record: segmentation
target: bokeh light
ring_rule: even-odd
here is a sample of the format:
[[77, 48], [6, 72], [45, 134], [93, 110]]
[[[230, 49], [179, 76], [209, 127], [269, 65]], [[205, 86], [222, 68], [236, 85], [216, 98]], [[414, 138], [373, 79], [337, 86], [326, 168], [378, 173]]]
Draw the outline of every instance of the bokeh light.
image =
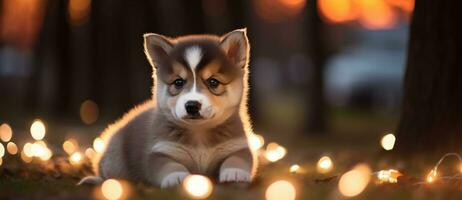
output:
[[184, 179], [183, 183], [183, 187], [184, 189], [191, 198], [196, 199], [204, 199], [208, 197], [209, 197], [213, 190], [213, 186], [211, 181], [206, 177], [201, 175], [189, 175]]
[[122, 184], [118, 181], [114, 179], [107, 179], [106, 182], [105, 180], [101, 186], [101, 190], [104, 197], [109, 200], [116, 200], [121, 198], [123, 194], [123, 189]]
[[388, 29], [393, 27], [397, 22], [397, 18], [396, 14], [389, 5], [382, 0], [358, 0], [359, 6], [361, 10], [359, 17], [359, 23], [364, 27], [370, 29]]
[[32, 156], [28, 156], [24, 150], [21, 152], [21, 159], [26, 163], [30, 163], [32, 160], [33, 159]]
[[289, 170], [291, 173], [297, 173], [299, 171], [300, 167], [298, 164], [295, 164], [291, 166]]
[[322, 156], [317, 163], [317, 171], [320, 173], [326, 173], [330, 172], [333, 168], [333, 163], [331, 158], [327, 156]]
[[13, 133], [11, 128], [8, 124], [4, 123], [5, 124], [0, 125], [0, 139], [4, 142], [9, 142], [11, 140], [12, 136]]
[[91, 160], [92, 159], [96, 156], [96, 153], [94, 149], [92, 148], [87, 148], [85, 151], [85, 156]]
[[42, 140], [45, 136], [46, 132], [46, 128], [44, 123], [41, 120], [37, 119], [36, 121], [35, 119], [30, 128], [30, 130], [32, 137], [36, 140]]
[[90, 13], [91, 1], [92, 0], [70, 0], [68, 5], [68, 9], [70, 21], [72, 25], [76, 26], [81, 25], [88, 21]]
[[3, 144], [0, 143], [0, 157], [3, 157], [5, 154], [5, 149], [3, 145]]
[[261, 18], [269, 22], [278, 22], [289, 19], [300, 14], [304, 9], [306, 4], [306, 0], [253, 0], [253, 6], [257, 15]]
[[377, 173], [377, 177], [380, 183], [397, 183], [398, 181], [398, 177], [403, 175], [397, 170], [391, 169], [387, 170], [381, 170], [378, 172]]
[[296, 190], [292, 183], [288, 181], [284, 180], [280, 180], [271, 184], [267, 189], [265, 194], [266, 200], [294, 200], [296, 197]]
[[7, 149], [8, 153], [12, 155], [16, 155], [18, 153], [18, 149], [17, 145], [13, 142], [9, 142], [7, 145]]
[[26, 143], [23, 147], [23, 151], [25, 156], [29, 157], [33, 157], [34, 155], [34, 153], [32, 151], [32, 144], [28, 142], [29, 143]]
[[81, 154], [82, 153], [76, 152], [72, 154], [69, 159], [70, 163], [74, 165], [77, 165], [81, 164], [82, 158], [83, 158]]
[[104, 151], [105, 147], [105, 142], [102, 138], [98, 137], [94, 139], [93, 144], [93, 149], [98, 153], [102, 153]]
[[[80, 109], [80, 117], [83, 123], [84, 122], [86, 124], [92, 124], [97, 121], [97, 120], [99, 116], [99, 110], [98, 106], [94, 101], [90, 100], [86, 100], [81, 104]], [[74, 1], [76, 0], [72, 0]]]
[[355, 19], [357, 14], [355, 10], [354, 11], [353, 2], [350, 0], [319, 0], [318, 3], [318, 8], [320, 12], [321, 15], [330, 22], [335, 23], [345, 22], [348, 21], [353, 20]]
[[338, 188], [341, 194], [347, 197], [351, 197], [359, 195], [367, 186], [370, 180], [370, 176], [371, 172], [370, 168], [366, 165], [364, 164], [360, 164], [355, 167], [351, 170], [342, 175], [340, 179], [338, 184]]
[[388, 134], [382, 137], [381, 142], [381, 144], [382, 148], [388, 151], [393, 149], [395, 144], [396, 138], [393, 134], [389, 133], [391, 134]]
[[261, 135], [255, 134], [250, 134], [249, 141], [250, 148], [253, 150], [257, 150], [261, 148], [264, 144], [264, 139]]
[[66, 140], [63, 144], [63, 150], [69, 155], [71, 155], [79, 149], [79, 145], [77, 141], [77, 140], [71, 138], [71, 139]]

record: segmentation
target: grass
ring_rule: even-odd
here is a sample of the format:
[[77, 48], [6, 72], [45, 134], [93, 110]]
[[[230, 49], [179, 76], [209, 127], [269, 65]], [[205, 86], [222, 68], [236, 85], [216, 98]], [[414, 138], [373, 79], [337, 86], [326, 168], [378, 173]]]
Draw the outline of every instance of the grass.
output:
[[[214, 190], [209, 199], [231, 200], [264, 199], [265, 190], [269, 184], [276, 180], [283, 179], [291, 181], [297, 189], [297, 199], [343, 199], [338, 190], [338, 177], [358, 163], [366, 163], [374, 170], [393, 168], [398, 169], [406, 175], [404, 179], [397, 184], [378, 184], [371, 182], [364, 192], [352, 199], [462, 199], [462, 185], [458, 182], [437, 182], [420, 186], [413, 185], [417, 178], [424, 176], [441, 155], [418, 155], [414, 158], [402, 159], [398, 156], [382, 151], [379, 145], [380, 137], [386, 132], [392, 131], [396, 124], [396, 117], [384, 114], [373, 115], [361, 112], [341, 109], [333, 112], [330, 125], [329, 134], [322, 136], [311, 136], [294, 131], [288, 132], [262, 132], [268, 142], [276, 141], [288, 149], [288, 155], [281, 161], [264, 165], [260, 168], [257, 179], [248, 187], [239, 184], [223, 185], [215, 185]], [[24, 164], [16, 157], [10, 155], [3, 158], [3, 164], [0, 171], [0, 199], [101, 199], [99, 187], [95, 186], [75, 186], [81, 176], [87, 175], [89, 171], [59, 171], [58, 175], [42, 169], [42, 164]], [[104, 128], [103, 124], [88, 127], [62, 122], [58, 120], [51, 120], [46, 140], [58, 151], [62, 142], [67, 137], [77, 137], [83, 146], [91, 144], [91, 140]], [[128, 199], [187, 199], [186, 194], [179, 188], [168, 190], [161, 190], [141, 184], [131, 184]], [[317, 160], [324, 155], [328, 155], [332, 157], [334, 164], [334, 170], [325, 176], [317, 173], [315, 168]], [[297, 174], [290, 173], [288, 169], [293, 164], [299, 164], [305, 172]], [[18, 134], [13, 140], [24, 141], [27, 137], [27, 130], [15, 130]], [[453, 170], [453, 162], [448, 162], [444, 170]], [[57, 159], [66, 159], [63, 153], [55, 153]]]

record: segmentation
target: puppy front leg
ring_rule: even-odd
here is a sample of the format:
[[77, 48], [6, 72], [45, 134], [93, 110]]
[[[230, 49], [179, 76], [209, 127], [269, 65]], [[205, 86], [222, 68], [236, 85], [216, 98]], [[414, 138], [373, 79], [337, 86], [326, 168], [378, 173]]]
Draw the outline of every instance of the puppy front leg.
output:
[[151, 155], [148, 172], [150, 172], [149, 177], [149, 182], [154, 185], [160, 186], [162, 188], [168, 188], [176, 186], [182, 183], [183, 179], [189, 175], [190, 173], [185, 166], [173, 160], [168, 157], [163, 155], [155, 154], [156, 155]]
[[224, 161], [220, 168], [219, 180], [221, 183], [226, 182], [245, 182], [250, 183], [252, 180], [253, 158], [249, 149], [245, 149], [237, 152], [233, 154]]

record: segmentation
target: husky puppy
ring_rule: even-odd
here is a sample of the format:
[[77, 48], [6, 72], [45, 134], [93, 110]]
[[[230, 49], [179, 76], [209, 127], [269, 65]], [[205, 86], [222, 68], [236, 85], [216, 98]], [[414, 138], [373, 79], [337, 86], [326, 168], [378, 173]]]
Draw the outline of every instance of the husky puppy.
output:
[[173, 38], [152, 33], [144, 34], [144, 48], [146, 56], [153, 68], [154, 85], [152, 89], [153, 96], [151, 100], [133, 109], [120, 120], [106, 129], [102, 135], [106, 141], [106, 149], [94, 162], [97, 176], [83, 178], [82, 183], [96, 183], [109, 178], [118, 178], [147, 183], [165, 188], [179, 185], [185, 177], [191, 174], [203, 174], [219, 182], [251, 182], [256, 170], [256, 158], [249, 145], [248, 136], [253, 133], [247, 109], [249, 44], [245, 29], [240, 29], [228, 33], [220, 37], [212, 35], [195, 35]]

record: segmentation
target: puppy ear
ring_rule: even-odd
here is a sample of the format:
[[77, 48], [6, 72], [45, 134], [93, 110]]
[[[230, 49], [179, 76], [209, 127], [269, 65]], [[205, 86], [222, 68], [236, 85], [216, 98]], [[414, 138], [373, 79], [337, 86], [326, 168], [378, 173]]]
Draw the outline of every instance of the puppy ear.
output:
[[144, 50], [148, 60], [153, 67], [156, 68], [163, 65], [164, 63], [168, 61], [169, 57], [169, 53], [173, 47], [173, 43], [171, 39], [165, 36], [153, 33], [148, 33], [144, 34]]
[[247, 36], [246, 29], [246, 28], [242, 29], [238, 29], [230, 32], [222, 36], [220, 40], [220, 45], [222, 49], [223, 49], [227, 56], [235, 65], [240, 67], [242, 68], [246, 67], [248, 58], [249, 56], [249, 50], [250, 48]]

